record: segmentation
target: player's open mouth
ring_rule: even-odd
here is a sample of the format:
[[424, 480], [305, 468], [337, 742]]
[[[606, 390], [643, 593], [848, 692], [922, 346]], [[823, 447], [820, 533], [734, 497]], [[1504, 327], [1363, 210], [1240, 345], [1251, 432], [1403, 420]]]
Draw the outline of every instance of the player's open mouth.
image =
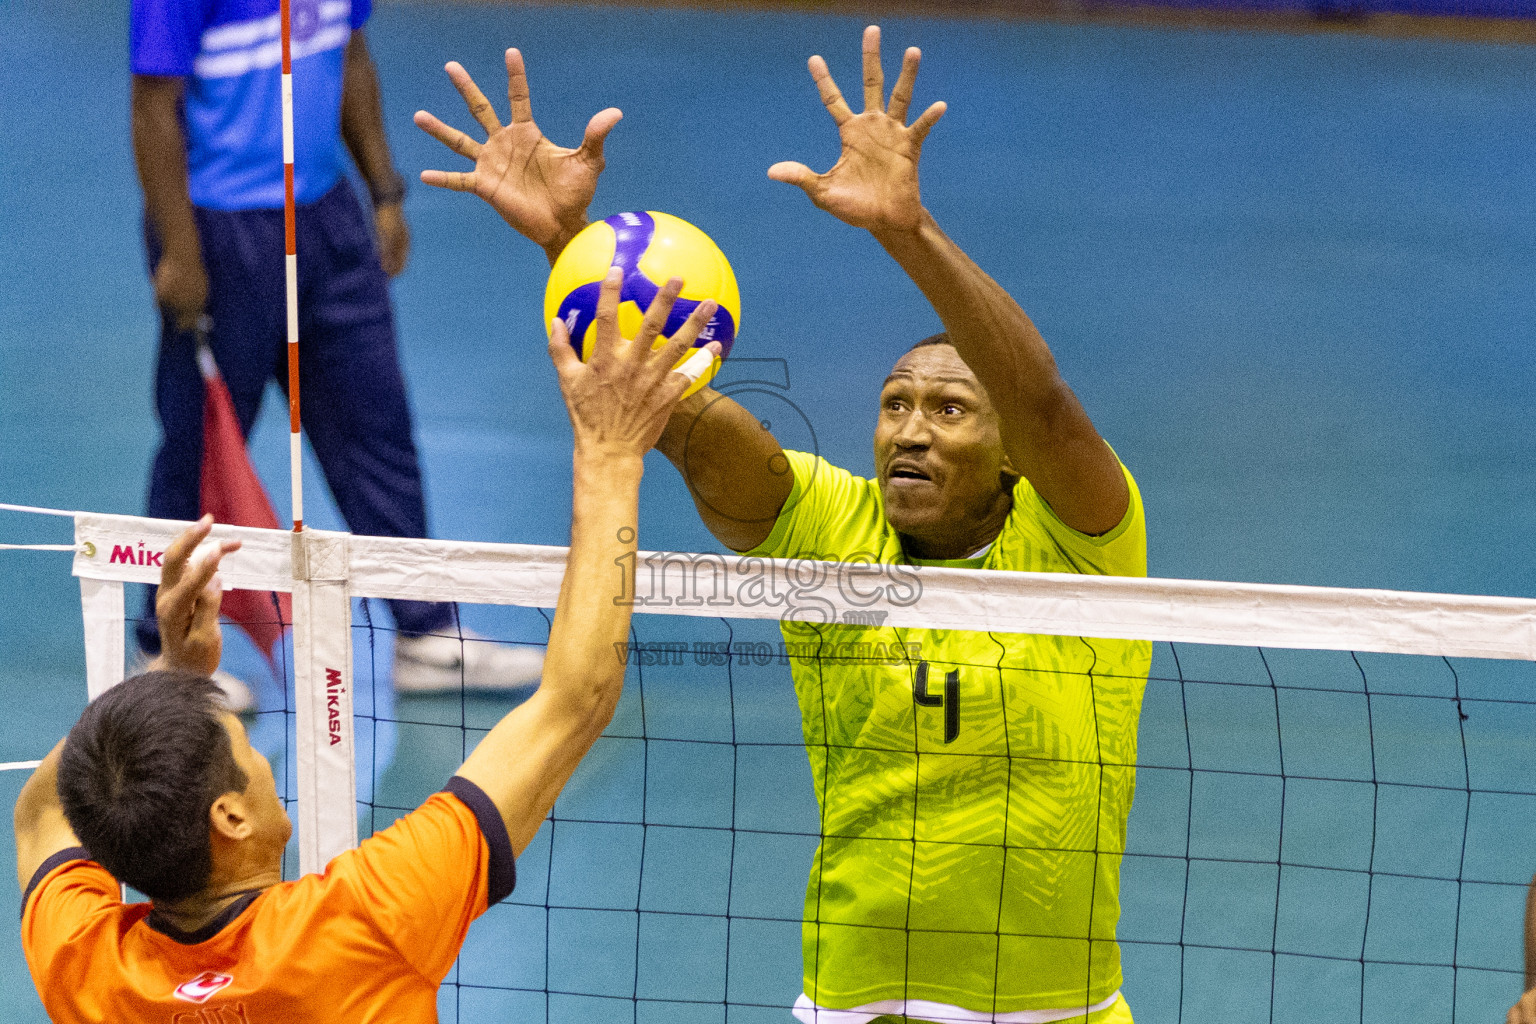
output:
[[931, 477], [925, 472], [913, 464], [903, 462], [893, 464], [888, 468], [887, 477], [890, 481], [901, 480], [931, 481]]

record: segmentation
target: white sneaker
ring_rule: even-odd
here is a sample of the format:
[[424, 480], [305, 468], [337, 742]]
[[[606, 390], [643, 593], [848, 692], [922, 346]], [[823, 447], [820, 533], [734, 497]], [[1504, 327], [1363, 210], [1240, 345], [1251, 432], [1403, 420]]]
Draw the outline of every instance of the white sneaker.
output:
[[461, 689], [479, 691], [527, 691], [536, 687], [541, 675], [545, 651], [540, 647], [504, 645], [489, 640], [469, 630], [462, 630], [462, 641], [458, 635], [427, 634], [415, 637], [397, 636], [394, 655], [394, 681], [397, 692], [412, 693], [446, 692]]
[[[253, 693], [247, 683], [230, 673], [218, 668], [210, 678], [221, 690], [225, 706], [232, 713], [238, 715], [251, 711], [255, 704]], [[139, 651], [128, 671], [129, 676], [141, 674], [147, 669], [153, 658], [145, 652]]]

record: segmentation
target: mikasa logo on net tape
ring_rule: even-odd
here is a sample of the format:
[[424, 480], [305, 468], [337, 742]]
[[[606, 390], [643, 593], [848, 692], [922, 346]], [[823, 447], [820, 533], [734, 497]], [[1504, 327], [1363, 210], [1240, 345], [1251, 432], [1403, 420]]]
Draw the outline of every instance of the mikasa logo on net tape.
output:
[[164, 551], [147, 549], [142, 540], [137, 543], [137, 548], [132, 544], [118, 545], [114, 544], [109, 557], [109, 564], [126, 564], [131, 565], [161, 567]]
[[333, 668], [325, 668], [326, 682], [329, 745], [333, 746], [342, 742], [342, 723], [340, 701], [345, 689], [340, 671]]

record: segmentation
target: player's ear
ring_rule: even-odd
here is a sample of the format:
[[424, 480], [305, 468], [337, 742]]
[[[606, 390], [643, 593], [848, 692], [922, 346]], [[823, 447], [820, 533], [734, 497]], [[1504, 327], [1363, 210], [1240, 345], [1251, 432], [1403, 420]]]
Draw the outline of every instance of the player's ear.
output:
[[1013, 470], [1005, 458], [999, 472], [999, 482], [1001, 490], [1007, 494], [1012, 494], [1022, 476]]
[[[1001, 435], [1001, 422], [999, 416], [987, 397], [985, 414], [991, 417], [995, 421], [998, 438], [997, 443], [1000, 450], [999, 482], [1001, 490], [1005, 493], [1011, 495], [1022, 475], [1011, 463], [1006, 447], [1002, 446]], [[985, 398], [985, 391], [978, 383], [977, 387]]]
[[234, 841], [241, 841], [249, 837], [254, 830], [253, 817], [245, 801], [243, 794], [231, 791], [221, 795], [213, 801], [209, 811], [210, 823], [215, 835]]
[[1012, 465], [1005, 449], [1001, 456], [999, 471], [1000, 486], [1004, 493], [1012, 494], [1014, 489], [1022, 475]]

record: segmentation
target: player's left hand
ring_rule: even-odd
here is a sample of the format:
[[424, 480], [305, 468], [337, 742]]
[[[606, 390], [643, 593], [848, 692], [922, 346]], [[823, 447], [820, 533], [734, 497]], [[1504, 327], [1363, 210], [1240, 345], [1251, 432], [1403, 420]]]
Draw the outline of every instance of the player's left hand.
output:
[[1524, 993], [1518, 1002], [1507, 1012], [1507, 1024], [1536, 1024], [1536, 988]]
[[210, 676], [219, 667], [222, 645], [219, 618], [222, 590], [217, 573], [222, 557], [240, 547], [240, 541], [223, 540], [194, 562], [192, 555], [212, 530], [212, 515], [204, 517], [176, 538], [164, 553], [161, 583], [156, 596], [156, 613], [163, 651], [156, 666]]
[[838, 128], [842, 144], [840, 159], [828, 172], [820, 174], [797, 162], [777, 162], [767, 172], [771, 179], [800, 186], [816, 205], [849, 224], [875, 232], [916, 230], [923, 215], [918, 179], [918, 163], [924, 138], [946, 110], [945, 102], [932, 103], [911, 125], [905, 124], [921, 55], [916, 46], [906, 49], [901, 72], [886, 105], [880, 54], [880, 28], [870, 25], [863, 34], [864, 112], [855, 115], [841, 94], [822, 56], [811, 56], [808, 66], [825, 105]]
[[423, 170], [421, 180], [427, 185], [474, 193], [491, 205], [516, 231], [543, 247], [553, 260], [568, 241], [586, 225], [586, 213], [604, 165], [603, 146], [606, 136], [624, 115], [616, 107], [599, 111], [589, 122], [580, 148], [560, 148], [545, 137], [532, 118], [530, 94], [522, 55], [516, 48], [506, 51], [511, 122], [505, 125], [466, 70], [455, 61], [445, 66], [448, 75], [488, 137], [482, 144], [423, 110], [416, 113], [414, 123], [455, 152], [476, 162], [474, 170], [466, 172]]
[[403, 205], [399, 203], [389, 203], [375, 208], [374, 215], [378, 251], [381, 267], [390, 278], [396, 277], [404, 270], [408, 262], [410, 247], [410, 233], [403, 215]]

